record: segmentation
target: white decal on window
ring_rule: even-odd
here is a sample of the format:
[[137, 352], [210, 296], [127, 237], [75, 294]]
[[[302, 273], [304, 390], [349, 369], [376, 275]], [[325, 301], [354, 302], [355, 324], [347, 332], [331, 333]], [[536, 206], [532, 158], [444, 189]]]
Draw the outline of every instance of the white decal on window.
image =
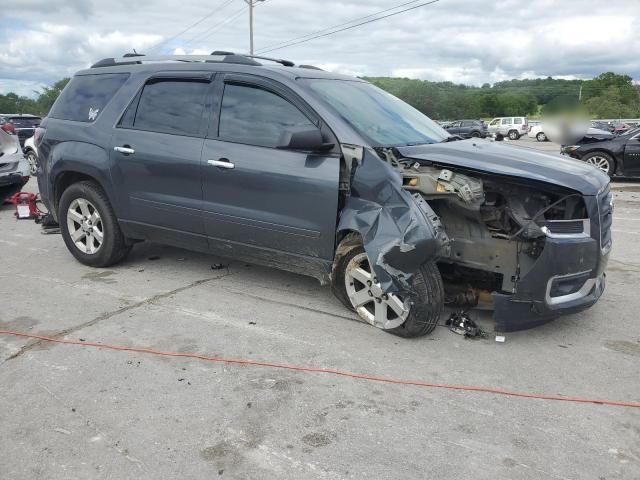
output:
[[96, 119], [100, 109], [95, 109], [91, 107], [90, 106], [88, 117], [90, 121], [94, 121]]

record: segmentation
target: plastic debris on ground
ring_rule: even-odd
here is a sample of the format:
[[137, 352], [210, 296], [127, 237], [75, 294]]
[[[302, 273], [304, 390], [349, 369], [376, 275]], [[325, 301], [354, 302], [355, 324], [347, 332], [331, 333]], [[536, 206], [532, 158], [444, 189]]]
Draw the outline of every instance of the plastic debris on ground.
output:
[[475, 338], [480, 337], [485, 338], [486, 336], [485, 332], [471, 319], [467, 312], [462, 311], [458, 312], [453, 312], [446, 322], [446, 326], [448, 326], [450, 331], [459, 335], [462, 335], [466, 338]]

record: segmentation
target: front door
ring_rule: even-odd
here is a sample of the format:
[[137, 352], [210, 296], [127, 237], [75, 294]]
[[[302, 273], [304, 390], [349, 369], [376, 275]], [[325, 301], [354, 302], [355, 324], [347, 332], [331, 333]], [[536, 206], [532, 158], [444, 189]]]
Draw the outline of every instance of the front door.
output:
[[149, 79], [125, 113], [120, 123], [114, 130], [111, 153], [113, 182], [125, 192], [123, 222], [127, 227], [150, 232], [150, 238], [171, 243], [180, 236], [199, 234], [201, 243], [206, 247], [202, 217], [201, 164], [201, 154], [211, 108], [207, 106], [207, 99], [211, 100], [212, 90], [211, 73], [194, 74], [173, 78], [162, 76]]
[[218, 90], [222, 96], [218, 119], [211, 127], [204, 145], [202, 160], [204, 226], [212, 251], [234, 252], [235, 256], [251, 256], [276, 264], [286, 261], [299, 262], [306, 260], [333, 260], [338, 203], [339, 155], [330, 153], [318, 153], [280, 149], [285, 131], [288, 127], [321, 125], [320, 121], [305, 103], [279, 83], [249, 75], [227, 75], [219, 80]]
[[640, 176], [640, 134], [637, 134], [627, 141], [624, 152], [624, 176]]

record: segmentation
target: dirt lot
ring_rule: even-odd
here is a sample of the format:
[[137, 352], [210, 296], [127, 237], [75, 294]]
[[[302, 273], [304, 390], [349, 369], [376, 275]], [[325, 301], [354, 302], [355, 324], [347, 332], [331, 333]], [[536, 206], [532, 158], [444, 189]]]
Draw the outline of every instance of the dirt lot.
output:
[[[386, 384], [326, 374], [208, 362], [203, 360], [51, 343], [0, 335], [0, 479], [158, 479], [162, 478], [325, 479], [640, 479], [640, 409], [509, 397], [490, 394]], [[34, 223], [14, 220], [11, 207], [0, 207], [0, 329], [51, 335], [86, 343], [93, 342], [341, 370], [380, 376], [439, 383], [496, 387], [527, 392], [640, 402], [639, 258], [637, 245], [640, 240], [640, 187], [632, 183], [616, 183], [614, 242], [606, 292], [596, 307], [582, 314], [566, 317], [534, 330], [506, 335], [506, 343], [496, 343], [493, 337], [469, 341], [440, 327], [432, 336], [406, 341], [358, 322], [314, 279], [151, 244], [138, 244], [124, 265], [102, 270], [82, 266], [69, 255], [59, 235], [43, 235]], [[522, 145], [553, 150], [553, 145], [522, 140]], [[479, 315], [483, 326], [491, 330], [489, 318]], [[215, 263], [228, 267], [213, 271]]]

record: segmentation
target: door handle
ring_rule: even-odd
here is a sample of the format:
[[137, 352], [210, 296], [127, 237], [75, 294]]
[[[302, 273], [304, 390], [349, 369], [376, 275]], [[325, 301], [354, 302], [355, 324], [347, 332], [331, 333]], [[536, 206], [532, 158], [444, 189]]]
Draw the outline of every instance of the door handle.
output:
[[207, 164], [221, 168], [228, 169], [233, 169], [236, 167], [235, 166], [232, 162], [225, 158], [222, 158], [218, 160], [208, 160]]
[[127, 155], [134, 154], [135, 150], [129, 146], [127, 145], [123, 145], [125, 146], [118, 146], [114, 147], [114, 151]]

